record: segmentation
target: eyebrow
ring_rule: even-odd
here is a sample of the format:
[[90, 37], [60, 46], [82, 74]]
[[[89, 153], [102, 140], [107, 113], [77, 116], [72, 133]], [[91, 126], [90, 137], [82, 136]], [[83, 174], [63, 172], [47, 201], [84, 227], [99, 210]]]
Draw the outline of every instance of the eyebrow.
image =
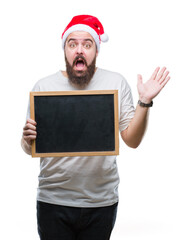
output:
[[[74, 41], [78, 40], [74, 38], [70, 38], [68, 41], [68, 44], [70, 41]], [[89, 41], [93, 43], [93, 41], [91, 39], [87, 38], [88, 39], [83, 39], [83, 41]]]

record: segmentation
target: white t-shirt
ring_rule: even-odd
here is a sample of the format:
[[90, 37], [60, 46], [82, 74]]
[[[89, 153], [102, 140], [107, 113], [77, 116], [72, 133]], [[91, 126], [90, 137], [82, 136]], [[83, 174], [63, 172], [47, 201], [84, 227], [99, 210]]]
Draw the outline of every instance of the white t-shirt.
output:
[[[37, 196], [37, 200], [49, 203], [67, 206], [78, 207], [99, 207], [112, 205], [118, 201], [118, 189], [119, 179], [116, 161], [116, 156], [81, 156], [79, 157], [46, 157], [40, 159], [40, 165], [39, 184]], [[119, 116], [119, 130], [122, 131], [126, 129], [134, 115], [134, 109], [131, 91], [129, 85], [122, 75], [109, 71], [97, 68], [96, 72], [88, 85], [84, 90], [118, 90]], [[57, 73], [42, 79], [36, 83], [32, 91], [73, 91], [78, 89], [71, 85], [67, 78], [66, 79], [60, 70]], [[27, 114], [27, 118], [30, 118], [30, 105]]]

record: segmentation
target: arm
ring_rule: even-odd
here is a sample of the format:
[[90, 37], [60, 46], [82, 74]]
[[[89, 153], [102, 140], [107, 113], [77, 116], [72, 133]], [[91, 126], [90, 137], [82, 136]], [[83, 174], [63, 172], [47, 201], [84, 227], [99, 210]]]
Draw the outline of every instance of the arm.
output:
[[[154, 72], [151, 77], [147, 82], [143, 84], [141, 75], [138, 75], [138, 83], [137, 85], [139, 96], [140, 101], [146, 104], [149, 104], [159, 93], [169, 80], [170, 78], [168, 75], [169, 73], [164, 66], [159, 73], [160, 68], [158, 66]], [[134, 117], [130, 123], [128, 127], [128, 128], [121, 132], [121, 136], [125, 143], [130, 147], [135, 148], [139, 146], [144, 135], [146, 129], [148, 117], [149, 109], [145, 107], [141, 107], [140, 105], [137, 105]]]
[[21, 145], [23, 149], [27, 154], [31, 155], [31, 147], [32, 141], [36, 139], [37, 132], [36, 131], [36, 122], [34, 120], [30, 119], [28, 119], [23, 129], [23, 135], [21, 141]]

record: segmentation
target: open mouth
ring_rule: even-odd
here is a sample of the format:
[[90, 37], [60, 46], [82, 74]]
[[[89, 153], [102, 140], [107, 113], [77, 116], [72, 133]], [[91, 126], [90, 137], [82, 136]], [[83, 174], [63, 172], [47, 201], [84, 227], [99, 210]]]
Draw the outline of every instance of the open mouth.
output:
[[87, 65], [86, 60], [85, 59], [81, 57], [77, 57], [74, 62], [74, 67], [77, 68], [75, 69], [79, 71], [84, 69]]

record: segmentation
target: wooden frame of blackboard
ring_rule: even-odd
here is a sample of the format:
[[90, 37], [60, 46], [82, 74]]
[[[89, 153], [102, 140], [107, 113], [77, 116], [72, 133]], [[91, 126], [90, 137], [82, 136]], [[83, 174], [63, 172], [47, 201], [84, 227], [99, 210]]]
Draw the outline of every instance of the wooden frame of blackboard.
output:
[[[88, 151], [76, 151], [72, 152], [72, 151], [67, 152], [63, 151], [39, 152], [36, 151], [36, 141], [35, 139], [32, 143], [32, 157], [54, 157], [75, 156], [96, 156], [115, 155], [119, 155], [119, 136], [118, 115], [118, 90], [94, 90], [88, 91], [82, 90], [84, 91], [57, 91], [51, 92], [53, 91], [39, 92], [30, 92], [30, 109], [31, 119], [36, 120], [35, 117], [35, 97], [46, 96], [46, 97], [57, 96], [87, 96], [85, 97], [91, 96], [95, 96], [103, 95], [107, 97], [107, 96], [112, 95], [113, 99], [113, 107], [112, 105], [114, 115], [113, 118], [115, 119], [111, 119], [109, 120], [113, 121], [114, 129], [113, 127], [114, 144], [114, 149], [107, 151], [109, 150], [95, 151], [94, 150]], [[37, 131], [37, 139], [38, 137], [38, 129]], [[38, 123], [37, 121], [37, 125], [38, 127]]]

